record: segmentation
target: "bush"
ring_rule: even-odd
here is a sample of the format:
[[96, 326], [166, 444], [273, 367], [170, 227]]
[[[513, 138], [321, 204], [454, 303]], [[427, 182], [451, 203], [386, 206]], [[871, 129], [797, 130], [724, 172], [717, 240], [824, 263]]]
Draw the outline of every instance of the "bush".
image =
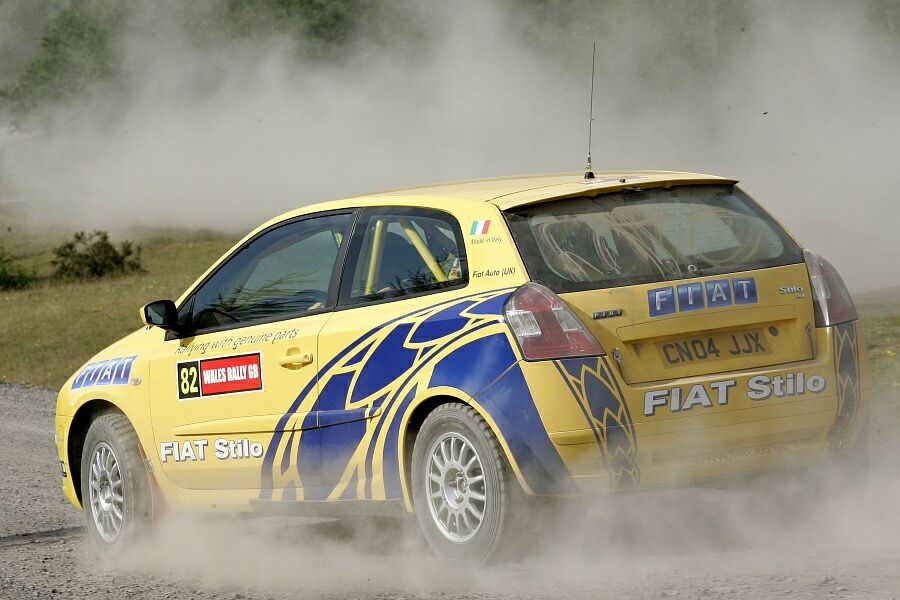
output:
[[55, 267], [55, 276], [66, 279], [89, 279], [135, 272], [143, 272], [140, 256], [142, 248], [130, 241], [122, 241], [118, 249], [110, 242], [108, 233], [104, 231], [95, 231], [89, 234], [82, 232], [75, 233], [74, 238], [53, 249], [55, 258], [52, 262]]
[[36, 278], [35, 272], [24, 267], [14, 262], [14, 258], [8, 254], [2, 245], [0, 245], [0, 290], [24, 289], [32, 284]]

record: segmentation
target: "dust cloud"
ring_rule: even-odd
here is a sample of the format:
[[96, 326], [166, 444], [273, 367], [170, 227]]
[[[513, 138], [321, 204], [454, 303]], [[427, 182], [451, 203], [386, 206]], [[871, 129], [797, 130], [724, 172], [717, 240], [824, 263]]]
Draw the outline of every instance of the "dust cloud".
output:
[[[202, 520], [179, 518], [164, 523], [150, 540], [106, 564], [106, 568], [186, 582], [213, 592], [224, 589], [255, 597], [261, 594], [291, 597], [360, 597], [377, 590], [386, 597], [597, 597], [598, 588], [615, 597], [662, 597], [672, 581], [690, 580], [693, 588], [735, 587], [743, 577], [787, 580], [800, 574], [829, 583], [834, 578], [836, 557], [848, 565], [875, 561], [900, 551], [895, 533], [900, 525], [895, 503], [900, 496], [900, 481], [886, 460], [865, 476], [848, 480], [845, 473], [823, 470], [786, 474], [739, 484], [732, 489], [678, 489], [597, 497], [570, 504], [559, 504], [526, 514], [519, 524], [514, 548], [500, 564], [475, 567], [451, 566], [429, 553], [413, 522], [269, 518], [252, 520]], [[98, 568], [89, 556], [89, 570]]]
[[18, 74], [16, 67], [31, 60], [40, 48], [40, 40], [49, 21], [60, 9], [60, 0], [53, 0], [45, 2], [26, 1], [0, 1], [0, 86], [13, 85]]
[[[799, 597], [812, 588], [814, 598], [846, 590], [848, 573], [855, 573], [886, 598], [896, 594], [889, 579], [878, 585], [864, 570], [900, 556], [900, 513], [895, 509], [900, 496], [898, 413], [887, 395], [871, 403], [869, 453], [864, 462], [831, 461], [794, 470], [747, 476], [709, 485], [598, 495], [561, 502], [517, 504], [514, 531], [499, 562], [474, 566], [451, 565], [430, 552], [412, 516], [407, 521], [357, 518], [340, 520], [276, 517], [252, 519], [174, 516], [166, 517], [150, 538], [100, 568], [180, 582], [214, 593], [223, 590], [248, 597], [333, 598], [368, 597], [377, 589], [379, 597], [654, 598], [684, 595], [734, 598]], [[96, 570], [98, 564], [90, 553], [85, 555], [85, 569]]]
[[713, 2], [539, 2], [506, 0], [497, 2], [407, 3], [408, 18], [395, 22], [395, 47], [359, 43], [341, 61], [300, 61], [291, 40], [276, 38], [211, 47], [195, 43], [171, 12], [172, 2], [145, 3], [122, 41], [129, 93], [55, 108], [46, 127], [0, 134], [0, 202], [17, 203], [35, 223], [119, 229], [136, 224], [246, 231], [268, 217], [300, 205], [348, 195], [440, 180], [580, 169], [584, 166], [591, 39], [598, 43], [594, 163], [598, 169], [669, 169], [708, 172], [736, 178], [807, 245], [833, 261], [855, 292], [899, 285], [894, 232], [900, 213], [895, 197], [900, 174], [893, 164], [900, 131], [900, 36], [883, 22], [900, 19], [900, 11], [879, 14], [886, 2], [717, 3]]
[[223, 590], [248, 597], [333, 598], [382, 597], [500, 598], [627, 598], [700, 597], [743, 598], [852, 595], [864, 587], [878, 597], [893, 597], [895, 580], [877, 575], [900, 554], [900, 513], [895, 509], [900, 498], [900, 477], [895, 467], [900, 448], [896, 392], [882, 388], [870, 406], [869, 457], [861, 462], [835, 460], [794, 470], [747, 476], [710, 485], [598, 495], [562, 502], [517, 504], [514, 531], [502, 559], [490, 565], [454, 566], [430, 552], [412, 516], [407, 521], [362, 518], [338, 520], [278, 517], [252, 519], [168, 516], [148, 539], [111, 561], [95, 561], [93, 553], [84, 554], [84, 568], [145, 576], [219, 594]]

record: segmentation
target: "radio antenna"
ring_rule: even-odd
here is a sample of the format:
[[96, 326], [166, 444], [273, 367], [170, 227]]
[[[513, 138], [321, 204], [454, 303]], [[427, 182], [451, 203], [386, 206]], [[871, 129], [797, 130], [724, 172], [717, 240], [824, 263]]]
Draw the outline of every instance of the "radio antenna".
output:
[[587, 161], [584, 176], [585, 179], [593, 179], [595, 176], [592, 167], [592, 158], [591, 154], [592, 138], [593, 107], [594, 88], [595, 68], [596, 46], [596, 42], [593, 42], [591, 78], [590, 104], [588, 126], [588, 138]]

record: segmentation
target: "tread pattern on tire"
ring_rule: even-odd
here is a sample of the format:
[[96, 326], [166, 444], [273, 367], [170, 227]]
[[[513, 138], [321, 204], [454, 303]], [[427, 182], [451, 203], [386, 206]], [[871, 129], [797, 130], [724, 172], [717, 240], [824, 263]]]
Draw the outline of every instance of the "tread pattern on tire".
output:
[[501, 507], [501, 514], [496, 524], [493, 543], [487, 549], [486, 556], [476, 556], [475, 558], [493, 561], [500, 559], [504, 554], [501, 541], [508, 539], [512, 512], [512, 490], [509, 479], [510, 469], [499, 442], [493, 431], [480, 413], [470, 406], [459, 402], [450, 402], [438, 406], [430, 413], [426, 417], [422, 423], [419, 435], [428, 428], [430, 424], [449, 416], [465, 416], [471, 425], [475, 427], [487, 443], [489, 453], [497, 472], [498, 496], [498, 502]]
[[152, 501], [150, 491], [149, 475], [139, 452], [139, 440], [129, 419], [123, 413], [110, 411], [101, 414], [93, 419], [86, 434], [82, 457], [82, 500], [89, 529], [94, 539], [99, 541], [89, 514], [89, 505], [90, 491], [84, 487], [89, 468], [85, 470], [84, 457], [89, 457], [97, 437], [109, 437], [108, 441], [115, 451], [120, 471], [130, 484], [126, 491], [129, 495], [126, 500], [132, 522], [126, 524], [121, 536], [112, 545], [101, 541], [99, 545], [103, 548], [120, 545], [120, 540], [127, 544], [146, 526], [150, 523], [152, 516]]

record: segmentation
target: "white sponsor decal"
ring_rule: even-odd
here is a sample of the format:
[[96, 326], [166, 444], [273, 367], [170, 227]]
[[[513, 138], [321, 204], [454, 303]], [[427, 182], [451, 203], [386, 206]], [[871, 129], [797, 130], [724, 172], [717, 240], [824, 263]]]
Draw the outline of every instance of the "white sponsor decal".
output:
[[[695, 384], [689, 387], [677, 387], [646, 391], [644, 399], [644, 416], [655, 416], [657, 408], [667, 406], [671, 412], [681, 412], [690, 410], [695, 407], [711, 408], [715, 405], [727, 405], [737, 383], [734, 378], [705, 384]], [[817, 394], [825, 390], [827, 383], [825, 378], [820, 375], [808, 376], [802, 372], [774, 376], [758, 375], [750, 378], [747, 383], [747, 398], [756, 401], [763, 401], [773, 397], [782, 398], [803, 395], [807, 393]]]
[[765, 400], [773, 396], [778, 398], [799, 395], [809, 392], [818, 393], [824, 390], [826, 386], [826, 379], [820, 375], [814, 375], [807, 378], [804, 372], [789, 373], [784, 376], [769, 377], [763, 375], [752, 377], [748, 382], [748, 397], [752, 400]]
[[780, 294], [794, 294], [798, 298], [805, 298], [805, 289], [801, 286], [783, 286], [778, 289]]
[[202, 461], [206, 460], [208, 454], [220, 460], [251, 458], [262, 458], [264, 451], [263, 445], [258, 442], [252, 442], [245, 438], [234, 439], [216, 438], [210, 446], [210, 441], [206, 439], [185, 440], [181, 442], [177, 441], [160, 442], [160, 460], [165, 463], [171, 461], [175, 462]]
[[687, 393], [682, 396], [683, 388], [677, 387], [645, 392], [644, 416], [654, 416], [657, 407], [668, 405], [672, 412], [679, 412], [689, 410], [695, 406], [712, 407], [714, 402], [719, 405], [724, 405], [728, 403], [728, 394], [730, 389], [736, 386], [736, 381], [734, 379], [709, 383], [710, 391], [702, 384], [695, 384], [688, 389]]

